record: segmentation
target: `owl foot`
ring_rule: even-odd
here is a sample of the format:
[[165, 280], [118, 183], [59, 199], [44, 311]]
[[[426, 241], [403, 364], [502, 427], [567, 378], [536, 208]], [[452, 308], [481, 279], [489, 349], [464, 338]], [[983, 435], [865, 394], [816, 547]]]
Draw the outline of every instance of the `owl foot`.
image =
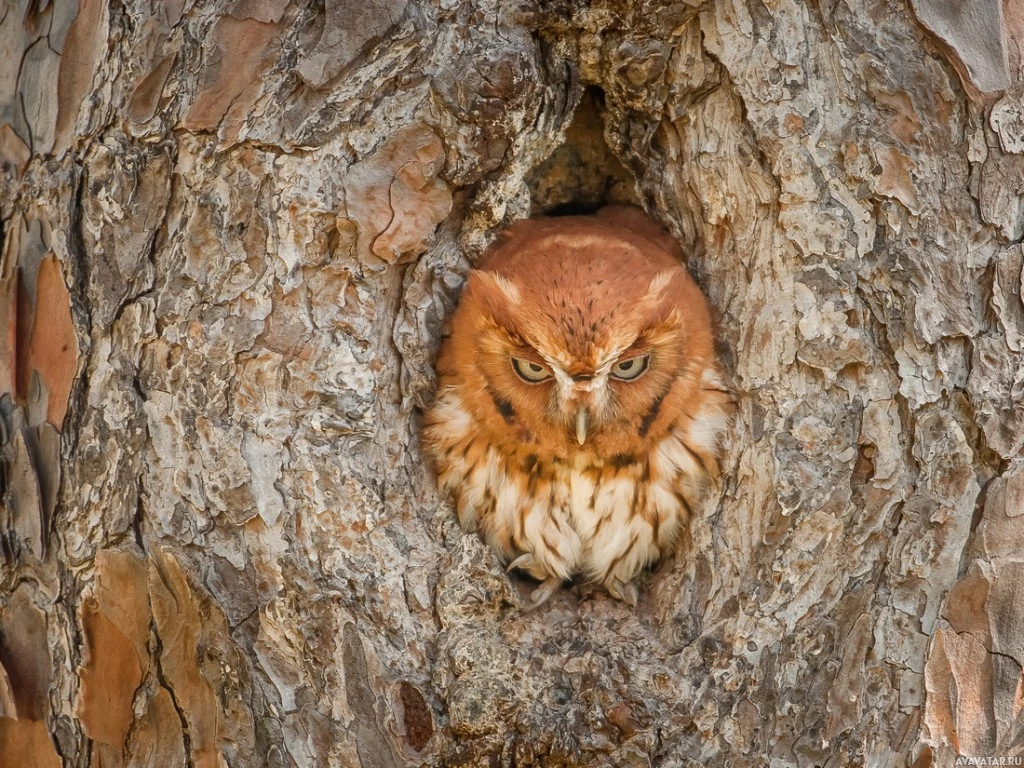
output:
[[530, 568], [534, 565], [535, 561], [533, 554], [529, 552], [522, 554], [509, 563], [506, 569], [507, 573], [515, 569], [519, 568], [529, 572]]
[[531, 603], [527, 611], [535, 610], [548, 601], [554, 592], [562, 585], [563, 581], [560, 577], [554, 576], [550, 576], [542, 582], [542, 583], [531, 595]]
[[632, 608], [636, 608], [638, 601], [638, 592], [636, 588], [632, 583], [624, 582], [616, 578], [612, 578], [605, 583], [605, 587], [611, 596], [625, 603]]
[[[549, 600], [552, 595], [563, 583], [563, 579], [557, 576], [549, 576], [541, 581], [541, 585], [532, 592], [530, 604], [526, 610], [531, 611], [538, 608]], [[520, 569], [534, 577], [534, 567], [543, 572], [532, 553], [525, 553], [520, 555], [508, 564], [506, 571], [510, 572], [515, 569]]]

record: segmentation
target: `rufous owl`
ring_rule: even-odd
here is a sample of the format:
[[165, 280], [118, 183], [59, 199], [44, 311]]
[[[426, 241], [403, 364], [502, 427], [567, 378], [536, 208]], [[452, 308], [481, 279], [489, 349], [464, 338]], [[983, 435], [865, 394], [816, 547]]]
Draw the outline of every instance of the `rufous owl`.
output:
[[637, 573], [674, 550], [704, 490], [718, 477], [721, 438], [728, 424], [731, 400], [714, 351], [711, 319], [705, 298], [683, 265], [681, 247], [638, 209], [615, 206], [589, 216], [537, 217], [519, 222], [503, 232], [470, 273], [437, 360], [438, 392], [424, 423], [423, 444], [436, 469], [440, 488], [452, 496], [462, 527], [479, 532], [507, 563], [542, 582], [531, 597], [534, 606], [543, 604], [564, 581], [577, 577], [603, 584], [611, 595], [635, 606]]

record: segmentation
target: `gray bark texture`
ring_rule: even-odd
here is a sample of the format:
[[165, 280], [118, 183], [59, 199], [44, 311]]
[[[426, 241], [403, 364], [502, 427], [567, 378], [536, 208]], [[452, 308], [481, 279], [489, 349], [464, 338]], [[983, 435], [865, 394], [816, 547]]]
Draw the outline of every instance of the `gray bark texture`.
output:
[[[1024, 307], [1021, 297], [1024, 227], [1024, 7], [1014, 0], [636, 0], [210, 0], [8, 0], [0, 5], [0, 574], [0, 764], [16, 766], [772, 766], [953, 766], [955, 756], [1024, 756]], [[689, 267], [714, 305], [722, 354], [739, 399], [721, 492], [693, 519], [691, 548], [643, 577], [637, 610], [581, 586], [563, 590], [544, 609], [524, 614], [528, 591], [475, 536], [462, 533], [419, 453], [418, 420], [433, 391], [432, 356], [468, 268], [501, 227], [537, 211], [612, 201], [640, 204], [684, 243]]]

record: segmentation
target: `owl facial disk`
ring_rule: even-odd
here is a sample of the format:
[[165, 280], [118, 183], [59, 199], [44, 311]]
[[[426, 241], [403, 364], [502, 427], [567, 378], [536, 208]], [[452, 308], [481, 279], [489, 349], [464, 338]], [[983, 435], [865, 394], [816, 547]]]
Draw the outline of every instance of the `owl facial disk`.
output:
[[533, 344], [530, 349], [509, 349], [507, 359], [518, 379], [530, 385], [553, 384], [550, 416], [563, 423], [571, 438], [582, 447], [593, 434], [611, 427], [616, 419], [616, 403], [615, 386], [627, 386], [643, 376], [651, 367], [652, 353], [637, 339], [631, 344], [626, 340], [586, 361], [569, 355], [562, 349], [539, 349]]

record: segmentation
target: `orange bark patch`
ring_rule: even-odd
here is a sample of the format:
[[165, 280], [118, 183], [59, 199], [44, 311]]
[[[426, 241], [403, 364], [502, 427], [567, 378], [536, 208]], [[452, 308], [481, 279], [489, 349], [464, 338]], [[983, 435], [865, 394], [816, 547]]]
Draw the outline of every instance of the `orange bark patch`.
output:
[[106, 50], [107, 26], [105, 15], [107, 3], [103, 0], [80, 0], [78, 12], [68, 31], [61, 56], [58, 84], [58, 106], [55, 147], [58, 152], [66, 148], [70, 143], [76, 118], [84, 100], [92, 85], [93, 76]]
[[48, 392], [47, 420], [59, 430], [65, 417], [69, 398], [78, 363], [78, 345], [71, 313], [70, 295], [65, 285], [59, 261], [50, 255], [41, 262], [37, 277], [35, 314], [28, 350], [27, 368], [36, 370]]
[[920, 117], [914, 106], [909, 94], [904, 91], [889, 91], [881, 87], [871, 94], [878, 105], [889, 113], [888, 126], [893, 137], [907, 147], [919, 143], [921, 134], [922, 125]]
[[80, 618], [86, 638], [86, 659], [80, 674], [81, 686], [77, 706], [77, 714], [90, 738], [120, 750], [134, 717], [132, 700], [149, 667], [147, 644], [149, 620], [144, 561], [127, 553], [106, 551], [97, 556], [98, 581], [91, 596], [82, 603]]
[[0, 715], [32, 720], [44, 720], [47, 708], [47, 692], [51, 682], [51, 671], [46, 639], [47, 634], [45, 617], [41, 610], [31, 603], [24, 590], [18, 590], [4, 608], [0, 622], [0, 662], [5, 673], [4, 694], [0, 696]]
[[788, 134], [793, 134], [805, 132], [805, 120], [803, 116], [795, 113], [788, 113], [784, 119], [783, 126], [785, 130]]
[[16, 274], [12, 274], [0, 279], [0, 394], [15, 392], [17, 379], [17, 313], [18, 279]]
[[60, 768], [62, 763], [49, 737], [46, 721], [20, 720], [0, 718], [0, 765], [21, 766], [30, 766], [34, 768]]
[[207, 62], [209, 75], [202, 84], [182, 124], [186, 130], [216, 130], [226, 118], [230, 124], [226, 129], [229, 138], [234, 138], [246, 113], [258, 96], [260, 85], [260, 75], [265, 63], [275, 55], [280, 43], [276, 40], [279, 30], [278, 24], [268, 24], [252, 19], [238, 19], [225, 15], [218, 21], [214, 31], [214, 59]]
[[78, 702], [78, 714], [90, 738], [117, 747], [122, 744], [133, 719], [132, 704], [135, 691], [142, 680], [142, 666], [131, 643], [119, 629], [93, 603], [83, 606], [82, 617], [88, 651], [86, 665], [80, 676], [81, 687]]
[[151, 72], [140, 79], [137, 84], [132, 95], [128, 110], [129, 118], [133, 121], [139, 123], [147, 122], [156, 114], [167, 78], [176, 59], [176, 54], [164, 56]]
[[[79, 670], [80, 685], [75, 712], [95, 746], [92, 765], [106, 767], [130, 764], [129, 755], [149, 754], [152, 765], [183, 765], [186, 761], [181, 716], [186, 720], [192, 765], [212, 767], [222, 765], [219, 710], [213, 687], [203, 669], [201, 652], [212, 618], [206, 605], [200, 608], [199, 599], [174, 557], [158, 550], [145, 559], [120, 551], [104, 550], [96, 558], [96, 580], [88, 587], [78, 615], [86, 640], [85, 663]], [[154, 626], [160, 641], [159, 659], [154, 659], [150, 635]]]
[[894, 147], [886, 147], [876, 151], [876, 158], [883, 171], [876, 181], [876, 190], [881, 194], [898, 200], [912, 213], [916, 215], [920, 213], [921, 207], [920, 201], [910, 172], [912, 164], [907, 156]]
[[219, 766], [218, 749], [220, 725], [217, 700], [214, 691], [197, 664], [197, 653], [204, 624], [211, 620], [204, 615], [181, 567], [172, 555], [156, 549], [151, 557], [148, 576], [152, 611], [162, 643], [161, 666], [164, 676], [188, 722], [193, 763], [199, 768]]
[[441, 141], [431, 129], [422, 125], [413, 125], [398, 131], [374, 154], [353, 166], [346, 178], [347, 215], [358, 224], [357, 250], [360, 256], [372, 263], [374, 257], [390, 264], [407, 260], [423, 252], [436, 226], [450, 213], [452, 200], [447, 184], [438, 177], [444, 162], [444, 149]]
[[31, 601], [26, 590], [17, 590], [0, 611], [0, 766], [30, 766], [34, 768], [58, 768], [61, 763], [49, 738], [45, 719], [47, 712], [47, 694], [51, 681], [50, 659], [47, 649], [47, 634], [45, 616]]
[[932, 651], [926, 665], [925, 676], [927, 691], [924, 722], [932, 738], [942, 738], [961, 754], [985, 754], [995, 730], [991, 709], [993, 677], [991, 660], [983, 645], [973, 636], [940, 629], [934, 635]]
[[156, 766], [181, 766], [187, 764], [179, 717], [170, 694], [165, 688], [159, 688], [149, 702], [145, 713], [133, 729], [130, 744], [129, 753], [135, 755], [152, 755], [149, 765]]

